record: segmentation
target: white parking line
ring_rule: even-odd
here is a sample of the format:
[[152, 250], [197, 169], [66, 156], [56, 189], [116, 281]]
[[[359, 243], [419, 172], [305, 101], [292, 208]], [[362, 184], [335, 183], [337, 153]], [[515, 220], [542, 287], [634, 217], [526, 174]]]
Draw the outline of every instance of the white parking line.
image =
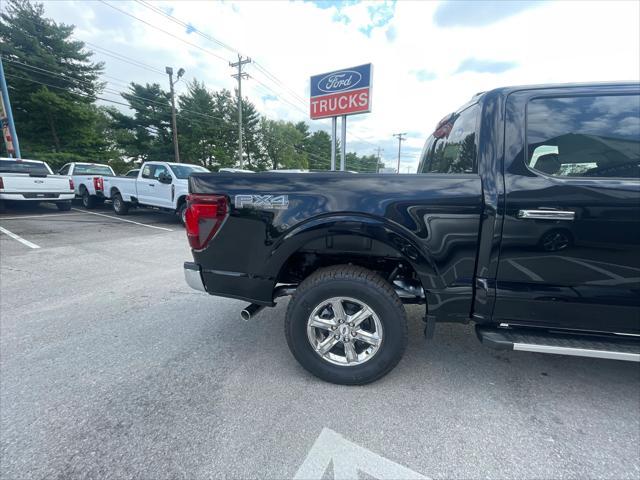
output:
[[80, 210], [74, 208], [71, 210], [77, 211], [81, 213], [96, 215], [118, 220], [125, 222], [134, 224], [151, 228], [170, 232], [174, 230], [171, 229], [142, 223], [118, 217], [99, 213]]
[[0, 232], [5, 234], [23, 244], [28, 247], [32, 248], [33, 249], [38, 249], [41, 247], [29, 241], [10, 231], [2, 227], [0, 227]]
[[80, 215], [80, 213], [61, 213], [57, 214], [49, 214], [27, 215], [23, 216], [5, 217], [1, 217], [0, 215], [0, 221], [5, 220], [14, 220], [34, 218], [44, 217], [59, 216], [71, 216]]

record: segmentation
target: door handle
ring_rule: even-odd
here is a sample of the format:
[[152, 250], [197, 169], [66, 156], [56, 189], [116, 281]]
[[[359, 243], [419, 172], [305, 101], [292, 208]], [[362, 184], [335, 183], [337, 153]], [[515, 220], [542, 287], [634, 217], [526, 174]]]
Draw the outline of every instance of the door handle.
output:
[[151, 183], [147, 185], [150, 185], [148, 186], [155, 187], [155, 184]]
[[524, 219], [552, 220], [574, 221], [575, 217], [575, 212], [566, 210], [541, 210], [519, 210], [517, 214], [517, 218]]

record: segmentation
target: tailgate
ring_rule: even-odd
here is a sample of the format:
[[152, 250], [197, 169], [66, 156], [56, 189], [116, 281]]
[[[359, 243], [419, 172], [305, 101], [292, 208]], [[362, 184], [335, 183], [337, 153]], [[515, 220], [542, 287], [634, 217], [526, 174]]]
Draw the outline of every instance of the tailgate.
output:
[[56, 175], [38, 176], [31, 176], [27, 174], [22, 174], [2, 173], [0, 175], [3, 179], [4, 193], [68, 193], [71, 191], [69, 181], [69, 177]]

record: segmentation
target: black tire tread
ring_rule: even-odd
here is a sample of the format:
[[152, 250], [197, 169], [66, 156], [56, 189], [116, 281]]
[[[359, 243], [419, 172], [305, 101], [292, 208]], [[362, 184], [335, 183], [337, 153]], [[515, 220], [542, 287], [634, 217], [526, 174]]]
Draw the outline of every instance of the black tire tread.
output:
[[408, 343], [408, 327], [404, 305], [389, 282], [375, 272], [359, 266], [344, 264], [320, 268], [304, 280], [298, 287], [292, 296], [287, 309], [285, 320], [285, 332], [287, 343], [291, 346], [293, 341], [290, 335], [289, 325], [292, 320], [291, 311], [297, 297], [325, 282], [340, 280], [346, 280], [360, 282], [368, 286], [378, 289], [380, 293], [392, 301], [399, 315], [404, 318], [402, 337], [402, 349], [393, 361], [382, 370], [374, 377], [349, 382], [350, 385], [362, 385], [374, 382], [384, 376], [397, 366], [404, 354]]

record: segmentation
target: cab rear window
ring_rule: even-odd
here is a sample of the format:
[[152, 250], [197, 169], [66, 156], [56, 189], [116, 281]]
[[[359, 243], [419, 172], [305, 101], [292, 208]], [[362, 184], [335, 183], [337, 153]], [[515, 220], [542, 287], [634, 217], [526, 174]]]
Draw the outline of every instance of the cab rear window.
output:
[[81, 175], [91, 175], [112, 176], [113, 173], [110, 167], [103, 165], [83, 165], [77, 164], [74, 170], [74, 174]]
[[0, 173], [20, 173], [34, 175], [49, 175], [51, 172], [44, 163], [14, 159], [2, 159], [0, 162]]

